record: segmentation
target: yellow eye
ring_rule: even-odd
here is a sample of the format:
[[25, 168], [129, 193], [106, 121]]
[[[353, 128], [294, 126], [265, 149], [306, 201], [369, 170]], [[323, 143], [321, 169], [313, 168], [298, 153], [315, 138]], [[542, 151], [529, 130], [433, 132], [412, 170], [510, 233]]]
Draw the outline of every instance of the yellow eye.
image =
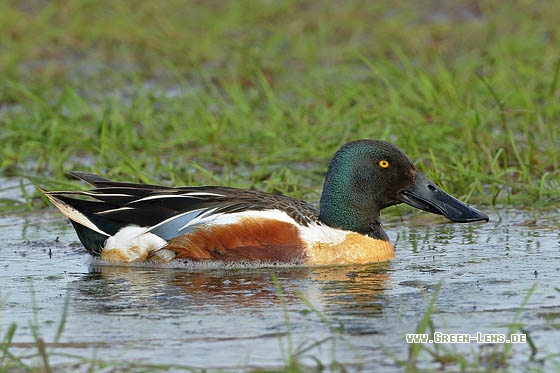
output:
[[389, 167], [389, 162], [386, 160], [380, 160], [382, 161], [378, 161], [380, 162], [378, 163], [380, 167], [385, 168]]

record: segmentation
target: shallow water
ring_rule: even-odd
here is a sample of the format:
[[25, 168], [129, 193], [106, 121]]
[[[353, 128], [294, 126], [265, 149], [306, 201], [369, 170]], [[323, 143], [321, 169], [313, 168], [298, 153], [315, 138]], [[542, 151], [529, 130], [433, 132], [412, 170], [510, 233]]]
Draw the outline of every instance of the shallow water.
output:
[[[539, 350], [534, 360], [529, 362], [530, 349], [527, 344], [514, 345], [511, 365], [559, 367], [558, 360], [543, 357], [560, 351], [558, 341], [560, 322], [560, 234], [557, 210], [533, 213], [517, 210], [490, 212], [491, 223], [449, 224], [444, 218], [428, 214], [391, 220], [385, 226], [397, 249], [397, 258], [389, 263], [375, 265], [313, 268], [156, 268], [101, 265], [91, 260], [79, 243], [69, 223], [53, 209], [32, 213], [0, 216], [0, 236], [5, 238], [0, 246], [0, 295], [3, 305], [0, 321], [2, 337], [11, 323], [17, 323], [14, 352], [23, 354], [33, 340], [30, 322], [33, 318], [32, 291], [36, 297], [38, 325], [45, 342], [53, 342], [63, 312], [66, 293], [70, 300], [65, 328], [58, 345], [49, 347], [50, 363], [54, 365], [77, 361], [68, 354], [114, 362], [130, 362], [188, 366], [201, 368], [280, 367], [285, 365], [289, 348], [295, 351], [304, 350], [299, 356], [307, 364], [339, 362], [352, 371], [368, 371], [374, 368], [390, 371], [401, 371], [395, 360], [406, 360], [409, 353], [404, 334], [414, 332], [427, 307], [427, 300], [441, 282], [433, 318], [436, 330], [446, 333], [505, 333], [528, 292], [536, 284], [535, 290], [520, 314], [520, 320]], [[473, 354], [484, 353], [488, 345], [474, 343], [446, 346], [472, 359]], [[421, 366], [440, 367], [425, 353], [420, 356]], [[282, 289], [281, 298], [272, 278], [277, 276]], [[312, 312], [301, 296], [321, 313]]]

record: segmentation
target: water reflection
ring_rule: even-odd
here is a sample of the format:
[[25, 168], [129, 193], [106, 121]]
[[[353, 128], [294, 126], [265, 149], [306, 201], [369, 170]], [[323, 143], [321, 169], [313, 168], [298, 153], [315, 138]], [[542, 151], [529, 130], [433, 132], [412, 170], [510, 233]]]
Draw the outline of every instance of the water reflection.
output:
[[74, 286], [76, 290], [76, 303], [81, 308], [89, 311], [122, 313], [134, 309], [140, 313], [142, 309], [149, 308], [152, 315], [172, 310], [203, 306], [207, 307], [214, 306], [227, 309], [280, 307], [279, 291], [273, 277], [277, 277], [284, 300], [289, 304], [301, 306], [303, 297], [316, 307], [328, 312], [341, 313], [358, 310], [370, 314], [380, 312], [382, 307], [378, 298], [388, 286], [388, 282], [391, 275], [390, 262], [371, 265], [310, 268], [256, 268], [246, 269], [184, 270], [164, 268], [144, 268], [121, 266], [91, 266], [90, 273], [82, 276]]

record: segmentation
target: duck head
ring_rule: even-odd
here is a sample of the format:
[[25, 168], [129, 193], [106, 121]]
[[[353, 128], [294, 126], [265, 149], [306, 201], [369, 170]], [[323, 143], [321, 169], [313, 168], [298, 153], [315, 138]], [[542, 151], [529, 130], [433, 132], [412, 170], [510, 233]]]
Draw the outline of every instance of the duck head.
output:
[[386, 240], [386, 236], [380, 227], [379, 214], [381, 209], [400, 203], [405, 203], [416, 208], [433, 213], [442, 215], [455, 222], [471, 222], [489, 219], [487, 215], [453, 197], [445, 192], [418, 170], [404, 153], [394, 145], [380, 140], [357, 140], [346, 144], [337, 151], [329, 165], [320, 202], [320, 219], [329, 226], [375, 236]]

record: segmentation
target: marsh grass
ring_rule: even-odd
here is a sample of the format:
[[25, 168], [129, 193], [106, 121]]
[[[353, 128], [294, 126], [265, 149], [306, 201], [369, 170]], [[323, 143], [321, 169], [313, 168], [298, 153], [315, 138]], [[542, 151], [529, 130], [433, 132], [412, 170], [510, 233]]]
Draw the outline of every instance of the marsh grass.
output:
[[[279, 345], [285, 356], [285, 365], [279, 371], [297, 373], [302, 372], [313, 371], [346, 372], [345, 366], [336, 360], [336, 346], [338, 342], [342, 341], [349, 344], [342, 336], [343, 325], [337, 325], [330, 320], [321, 312], [300, 292], [295, 289], [291, 289], [294, 293], [308, 308], [308, 312], [317, 316], [321, 322], [328, 326], [331, 335], [319, 340], [310, 341], [305, 339], [296, 344], [294, 340], [290, 318], [284, 291], [276, 275], [271, 276], [281, 305], [285, 323], [285, 333], [279, 333]], [[331, 362], [327, 365], [318, 358], [313, 353], [327, 343], [330, 343]], [[314, 366], [309, 365], [309, 361], [314, 362]]]
[[[49, 356], [45, 342], [40, 333], [38, 315], [38, 311], [34, 289], [31, 282], [31, 299], [32, 313], [33, 317], [29, 325], [34, 342], [33, 344], [29, 344], [28, 347], [35, 347], [37, 352], [26, 355], [19, 356], [13, 351], [13, 339], [17, 330], [17, 323], [10, 324], [6, 332], [3, 336], [0, 344], [0, 348], [2, 355], [0, 358], [0, 369], [4, 371], [14, 370], [29, 371], [41, 371], [49, 373], [53, 371], [49, 363]], [[54, 342], [56, 344], [62, 334], [66, 320], [69, 299], [67, 295], [65, 302], [60, 322], [57, 331]], [[33, 365], [32, 360], [40, 361], [39, 365]]]
[[[340, 145], [355, 138], [379, 138], [397, 143], [432, 178], [450, 192], [473, 203], [548, 206], [559, 202], [559, 147], [560, 93], [560, 57], [556, 51], [558, 2], [525, 3], [518, 0], [499, 7], [492, 0], [437, 5], [429, 1], [410, 6], [405, 3], [356, 1], [348, 2], [321, 1], [166, 2], [139, 1], [132, 3], [66, 1], [43, 2], [7, 0], [0, 2], [0, 36], [3, 47], [0, 68], [4, 73], [0, 88], [0, 174], [27, 178], [41, 185], [56, 187], [67, 183], [63, 175], [69, 169], [91, 170], [121, 180], [175, 184], [223, 184], [283, 193], [317, 202], [328, 160]], [[1, 201], [4, 210], [37, 208], [27, 200]]]

